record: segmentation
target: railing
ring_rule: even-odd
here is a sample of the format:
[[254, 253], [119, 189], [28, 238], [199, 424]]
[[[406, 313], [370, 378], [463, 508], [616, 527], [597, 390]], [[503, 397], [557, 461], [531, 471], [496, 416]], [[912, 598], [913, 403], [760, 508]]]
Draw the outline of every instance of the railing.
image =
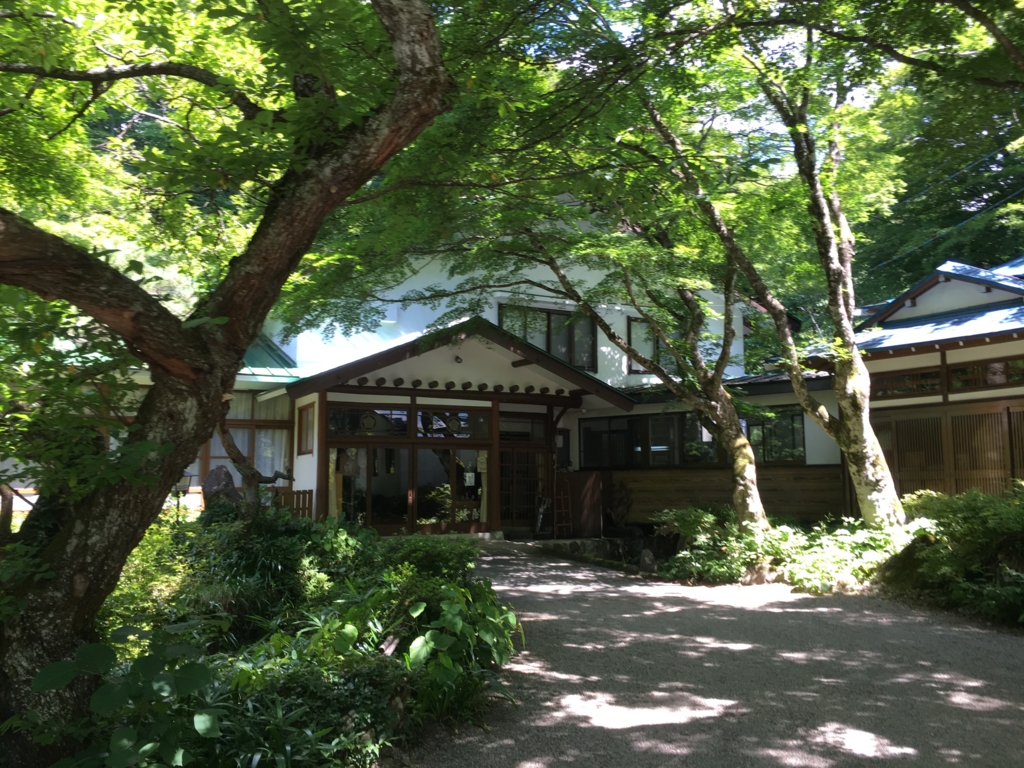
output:
[[285, 507], [291, 509], [294, 517], [311, 519], [315, 519], [314, 500], [314, 494], [313, 490], [299, 490], [277, 489], [276, 492], [278, 506]]

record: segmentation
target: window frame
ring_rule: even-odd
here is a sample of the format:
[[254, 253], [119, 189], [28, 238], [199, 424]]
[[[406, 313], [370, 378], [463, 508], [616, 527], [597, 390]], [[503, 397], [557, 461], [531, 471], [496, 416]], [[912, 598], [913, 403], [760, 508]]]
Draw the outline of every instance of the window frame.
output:
[[[940, 365], [890, 371], [879, 372], [871, 375], [871, 400], [886, 400], [916, 397], [941, 396], [946, 389], [947, 381], [947, 373]], [[895, 379], [901, 377], [923, 374], [927, 373], [938, 373], [938, 389], [924, 389], [908, 393], [886, 394], [876, 394], [877, 387], [876, 382]]]
[[1007, 381], [1001, 384], [983, 384], [975, 386], [959, 387], [953, 387], [953, 369], [977, 367], [984, 369], [992, 365], [1001, 363], [1005, 365], [1005, 374], [1009, 379], [1009, 363], [1024, 361], [1024, 355], [1013, 355], [1003, 357], [967, 361], [951, 364], [947, 362], [944, 371], [944, 382], [948, 393], [974, 392], [1024, 386], [1024, 381]]
[[[674, 374], [674, 370], [678, 365], [676, 360], [667, 349], [659, 336], [652, 332], [651, 336], [652, 350], [652, 359], [670, 374]], [[640, 325], [651, 326], [644, 318], [627, 316], [627, 344], [631, 347], [635, 347], [633, 343], [633, 325]], [[632, 358], [628, 356], [628, 374], [642, 374], [657, 375], [643, 367]], [[663, 351], [669, 354], [670, 359], [666, 361], [660, 360]]]
[[[316, 403], [312, 402], [297, 408], [296, 415], [296, 456], [313, 454], [315, 450], [315, 432], [316, 420], [315, 409]], [[306, 412], [311, 412], [309, 434], [307, 435], [307, 428], [304, 421]], [[307, 436], [309, 436], [309, 449], [304, 448]]]
[[[751, 427], [760, 428], [762, 436], [760, 444], [762, 448], [762, 459], [755, 459], [755, 464], [761, 466], [807, 466], [807, 421], [803, 410], [800, 406], [787, 405], [778, 407], [781, 414], [788, 415], [791, 421], [795, 416], [801, 419], [802, 459], [769, 459], [763, 458], [765, 441], [773, 424], [780, 419], [754, 418], [747, 417], [742, 419], [744, 433], [750, 442]], [[756, 455], [756, 445], [751, 441], [751, 449]]]
[[[580, 466], [580, 470], [590, 471], [609, 470], [623, 471], [630, 470], [669, 470], [722, 468], [727, 466], [722, 448], [715, 443], [715, 459], [711, 461], [686, 461], [685, 440], [687, 418], [696, 418], [693, 411], [678, 410], [652, 413], [578, 419], [576, 433]], [[609, 464], [603, 465], [586, 464], [585, 444], [583, 435], [584, 425], [588, 423], [611, 420], [618, 418], [639, 419], [640, 460], [638, 464], [627, 465]], [[651, 460], [651, 441], [650, 432], [652, 419], [675, 415], [676, 421], [676, 431], [675, 462], [666, 464], [654, 465]]]
[[[598, 347], [597, 342], [598, 330], [596, 322], [590, 317], [585, 315], [577, 322], [569, 323], [568, 344], [569, 342], [568, 361], [561, 361], [574, 368], [593, 373], [597, 373]], [[576, 358], [576, 329], [580, 322], [586, 322], [591, 326], [592, 332], [590, 339], [590, 356], [593, 361], [592, 365], [588, 366], [578, 365], [574, 362]], [[574, 312], [542, 307], [522, 307], [524, 311], [543, 313], [545, 317], [545, 342], [544, 351], [548, 354], [554, 356], [551, 350], [552, 336], [552, 316], [571, 318]], [[505, 313], [509, 305], [501, 302], [498, 306], [498, 326], [504, 330], [511, 332], [504, 324]]]

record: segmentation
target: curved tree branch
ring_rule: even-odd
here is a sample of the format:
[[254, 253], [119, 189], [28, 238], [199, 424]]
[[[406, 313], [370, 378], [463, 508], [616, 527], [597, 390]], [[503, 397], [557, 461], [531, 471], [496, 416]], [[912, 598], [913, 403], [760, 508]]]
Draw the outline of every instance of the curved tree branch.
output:
[[44, 231], [9, 210], [0, 208], [0, 282], [29, 289], [48, 299], [60, 298], [66, 300], [119, 334], [140, 358], [161, 368], [176, 376], [191, 379], [205, 368], [202, 355], [188, 342], [180, 321], [157, 300], [129, 278], [97, 257], [57, 236]]
[[398, 83], [390, 102], [358, 126], [348, 126], [344, 142], [320, 157], [312, 159], [305, 171], [287, 173], [276, 186], [259, 227], [242, 255], [233, 260], [225, 278], [196, 313], [213, 317], [227, 316], [230, 321], [222, 327], [223, 338], [242, 355], [258, 332], [267, 313], [277, 299], [282, 286], [311, 245], [325, 217], [374, 176], [391, 157], [414, 140], [424, 128], [447, 109], [446, 97], [451, 85], [443, 66], [439, 41], [429, 7], [418, 0], [373, 0], [373, 7], [391, 41]]
[[1024, 54], [992, 18], [981, 9], [966, 0], [938, 0], [955, 7], [962, 11], [963, 13], [983, 26], [1001, 46], [1009, 57], [1019, 68], [1024, 69]]
[[[203, 68], [188, 64], [172, 62], [157, 62], [126, 64], [118, 66], [92, 68], [87, 70], [53, 69], [17, 62], [0, 62], [0, 71], [12, 74], [34, 75], [41, 78], [74, 82], [87, 82], [95, 84], [107, 84], [121, 80], [155, 76], [170, 76], [193, 81], [224, 91], [228, 90], [219, 75]], [[246, 119], [253, 119], [262, 111], [261, 107], [240, 91], [232, 90], [229, 95], [231, 103], [239, 109]]]

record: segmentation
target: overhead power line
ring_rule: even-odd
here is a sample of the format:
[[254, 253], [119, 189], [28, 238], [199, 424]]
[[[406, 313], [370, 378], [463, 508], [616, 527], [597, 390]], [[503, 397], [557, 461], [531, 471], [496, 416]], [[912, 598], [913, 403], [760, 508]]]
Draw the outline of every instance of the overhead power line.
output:
[[965, 225], [974, 219], [991, 211], [1021, 194], [1024, 193], [1024, 186], [1001, 200], [977, 212], [966, 219], [940, 232], [921, 243], [907, 250], [888, 260], [882, 262], [868, 269], [865, 274], [869, 274], [885, 266], [894, 262], [955, 230], [956, 229]]

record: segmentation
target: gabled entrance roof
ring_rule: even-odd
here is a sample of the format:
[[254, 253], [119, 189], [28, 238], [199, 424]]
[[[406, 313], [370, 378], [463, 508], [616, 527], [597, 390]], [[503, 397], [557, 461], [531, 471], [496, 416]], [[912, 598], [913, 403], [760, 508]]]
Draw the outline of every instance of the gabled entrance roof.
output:
[[[455, 345], [478, 339], [511, 353], [514, 359], [509, 370], [535, 365], [555, 378], [575, 387], [567, 393], [576, 397], [588, 395], [595, 396], [624, 411], [632, 411], [634, 400], [593, 376], [572, 366], [513, 334], [480, 317], [475, 317], [456, 325], [409, 342], [292, 383], [286, 388], [290, 397], [295, 398], [346, 385], [363, 386], [370, 383], [367, 377], [374, 372], [424, 355], [447, 346]], [[487, 381], [459, 383], [457, 393], [470, 392], [478, 396], [498, 396], [506, 392], [516, 392], [518, 388], [506, 387], [501, 380], [504, 369], [494, 369]], [[439, 394], [438, 390], [423, 386], [423, 382], [394, 379], [377, 385], [394, 388], [396, 393], [410, 393], [409, 387], [424, 395]], [[532, 394], [533, 386], [524, 389], [524, 395]], [[537, 397], [546, 395], [542, 390]]]

